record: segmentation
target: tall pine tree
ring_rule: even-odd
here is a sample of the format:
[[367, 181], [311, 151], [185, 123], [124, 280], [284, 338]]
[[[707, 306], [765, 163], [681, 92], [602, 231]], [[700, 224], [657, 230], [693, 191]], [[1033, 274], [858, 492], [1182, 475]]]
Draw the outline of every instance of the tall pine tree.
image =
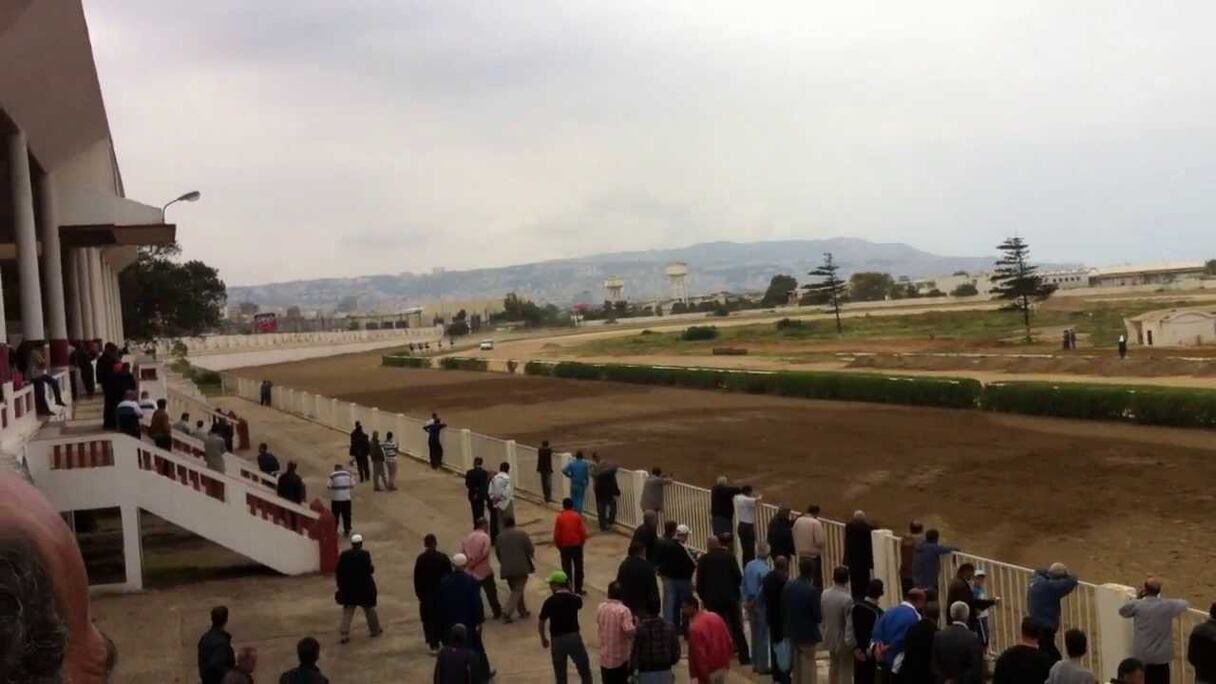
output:
[[845, 282], [838, 277], [839, 266], [834, 261], [833, 256], [830, 252], [824, 254], [824, 262], [820, 266], [809, 272], [810, 276], [819, 280], [808, 284], [804, 286], [813, 300], [825, 301], [831, 308], [835, 315], [835, 320], [838, 334], [842, 334], [842, 327], [840, 315], [840, 307], [845, 293]]
[[1057, 285], [1045, 283], [1037, 272], [1038, 267], [1029, 261], [1029, 246], [1021, 237], [1011, 237], [996, 247], [1002, 253], [995, 265], [994, 272], [991, 278], [993, 285], [991, 292], [996, 299], [1004, 300], [1008, 302], [1002, 309], [1022, 312], [1026, 341], [1031, 341], [1030, 317], [1033, 303], [1044, 301], [1050, 297], [1056, 289]]

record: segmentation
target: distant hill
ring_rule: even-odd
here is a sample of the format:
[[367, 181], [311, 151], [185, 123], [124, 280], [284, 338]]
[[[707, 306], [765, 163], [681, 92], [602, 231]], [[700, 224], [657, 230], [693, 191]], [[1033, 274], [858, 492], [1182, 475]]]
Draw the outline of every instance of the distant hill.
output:
[[305, 309], [330, 309], [346, 296], [358, 296], [361, 309], [409, 304], [445, 299], [469, 299], [501, 296], [513, 291], [537, 300], [564, 306], [578, 301], [603, 302], [603, 279], [613, 275], [625, 280], [625, 295], [630, 300], [651, 300], [667, 296], [668, 286], [662, 270], [669, 261], [686, 261], [690, 272], [687, 286], [691, 295], [725, 291], [763, 291], [774, 273], [793, 274], [801, 283], [807, 273], [821, 262], [823, 252], [832, 252], [845, 274], [860, 271], [881, 271], [897, 276], [923, 277], [962, 271], [990, 270], [995, 257], [946, 257], [932, 254], [901, 243], [875, 243], [853, 237], [816, 240], [786, 240], [743, 243], [711, 242], [673, 249], [612, 253], [510, 266], [420, 275], [406, 274], [308, 280], [228, 288], [229, 302], [251, 301], [265, 307], [300, 306]]

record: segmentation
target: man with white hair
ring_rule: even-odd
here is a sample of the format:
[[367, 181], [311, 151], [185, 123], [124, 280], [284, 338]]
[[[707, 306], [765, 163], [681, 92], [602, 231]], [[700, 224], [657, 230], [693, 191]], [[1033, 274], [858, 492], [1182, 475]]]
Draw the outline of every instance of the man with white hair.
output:
[[744, 566], [741, 593], [744, 610], [747, 616], [752, 640], [751, 651], [753, 670], [759, 674], [768, 674], [770, 670], [770, 656], [769, 633], [765, 598], [763, 590], [764, 579], [772, 571], [769, 562], [769, 545], [765, 542], [759, 542], [755, 548], [756, 556]]
[[965, 601], [956, 601], [949, 605], [949, 626], [934, 636], [932, 651], [932, 670], [936, 682], [951, 682], [955, 684], [983, 684], [985, 664], [982, 645], [978, 636], [970, 627], [971, 609]]
[[1189, 603], [1180, 599], [1166, 599], [1161, 596], [1162, 584], [1159, 579], [1150, 577], [1145, 582], [1137, 598], [1126, 603], [1119, 610], [1120, 616], [1133, 620], [1132, 656], [1144, 662], [1146, 684], [1170, 684], [1170, 664], [1174, 655], [1173, 628], [1175, 619], [1189, 609]]
[[1055, 562], [1046, 570], [1041, 569], [1035, 572], [1030, 581], [1027, 596], [1028, 615], [1039, 625], [1040, 649], [1050, 657], [1052, 665], [1063, 658], [1055, 642], [1055, 637], [1060, 625], [1061, 611], [1061, 601], [1078, 587], [1078, 578], [1070, 573], [1063, 563]]
[[873, 566], [872, 532], [876, 529], [868, 520], [864, 511], [857, 510], [850, 521], [845, 525], [844, 536], [843, 564], [849, 568], [851, 595], [856, 602], [863, 599], [868, 588]]
[[351, 547], [340, 554], [335, 573], [337, 585], [336, 601], [343, 607], [340, 628], [340, 643], [349, 643], [350, 626], [356, 607], [363, 609], [371, 637], [377, 637], [382, 633], [376, 609], [377, 597], [377, 589], [374, 577], [374, 567], [369, 553], [362, 548], [364, 540], [362, 534], [355, 534], [350, 537]]

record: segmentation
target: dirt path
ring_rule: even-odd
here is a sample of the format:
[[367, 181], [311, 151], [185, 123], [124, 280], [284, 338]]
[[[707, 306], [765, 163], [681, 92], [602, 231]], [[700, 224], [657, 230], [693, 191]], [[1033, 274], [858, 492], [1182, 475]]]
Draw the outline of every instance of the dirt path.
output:
[[1063, 559], [1092, 581], [1137, 584], [1149, 573], [1163, 575], [1176, 593], [1209, 602], [1216, 593], [1216, 530], [1210, 522], [1216, 508], [1216, 434], [1205, 432], [945, 410], [816, 401], [493, 374], [382, 368], [376, 355], [353, 356], [244, 370], [242, 374], [415, 416], [438, 410], [448, 423], [531, 444], [550, 438], [559, 448], [598, 450], [633, 468], [660, 464], [684, 480], [707, 486], [719, 474], [752, 480], [770, 501], [804, 507], [810, 500], [821, 504], [830, 517], [841, 519], [860, 507], [897, 530], [914, 516], [942, 529], [945, 538], [983, 555], [1032, 566]]

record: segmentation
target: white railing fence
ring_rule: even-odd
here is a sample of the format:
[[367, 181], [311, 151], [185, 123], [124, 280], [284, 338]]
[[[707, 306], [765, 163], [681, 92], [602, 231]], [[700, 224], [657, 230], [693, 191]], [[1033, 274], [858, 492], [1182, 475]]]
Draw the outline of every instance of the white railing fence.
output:
[[221, 335], [159, 340], [156, 345], [157, 356], [167, 359], [174, 351], [174, 346], [179, 342], [185, 344], [188, 356], [266, 348], [276, 348], [360, 343], [387, 340], [399, 341], [403, 344], [424, 344], [435, 343], [443, 339], [443, 326], [425, 326], [427, 327], [368, 330], [254, 334], [244, 335]]
[[[1131, 589], [1122, 585], [1082, 583], [1062, 604], [1062, 622], [1058, 637], [1061, 645], [1063, 632], [1071, 627], [1086, 631], [1091, 645], [1085, 663], [1103, 680], [1113, 678], [1119, 661], [1131, 654], [1131, 622], [1118, 616], [1118, 607], [1128, 599]], [[423, 420], [380, 411], [301, 391], [276, 386], [271, 407], [299, 415], [346, 433], [357, 419], [368, 429], [392, 430], [397, 435], [402, 455], [426, 462], [429, 456]], [[961, 552], [942, 563], [941, 596], [961, 563], [970, 562], [986, 570], [988, 595], [1002, 600], [990, 610], [991, 649], [998, 652], [1018, 642], [1021, 622], [1027, 613], [1026, 591], [1033, 573], [1031, 569]], [[449, 426], [442, 433], [445, 469], [462, 474], [476, 455], [484, 459], [486, 468], [494, 471], [503, 460], [510, 463], [517, 494], [531, 500], [542, 501], [542, 490], [536, 468], [537, 448]], [[674, 481], [666, 489], [660, 523], [672, 519], [690, 527], [689, 545], [701, 552], [712, 530], [709, 489]], [[884, 580], [886, 590], [882, 603], [886, 608], [900, 602], [900, 537], [887, 530], [875, 530], [872, 535], [874, 563], [872, 577]], [[646, 471], [621, 469], [617, 475], [621, 495], [618, 505], [617, 524], [630, 530], [643, 522], [639, 502]], [[1193, 610], [1180, 619], [1176, 630], [1173, 684], [1194, 684], [1194, 673], [1185, 659], [1185, 640], [1193, 628], [1207, 619], [1206, 613]], [[832, 569], [844, 563], [844, 523], [821, 518], [828, 538], [822, 568], [828, 583]], [[569, 495], [569, 480], [560, 473], [571, 454], [553, 454], [553, 498], [556, 502]], [[767, 527], [779, 508], [770, 502], [757, 505], [756, 542], [767, 540]], [[238, 397], [257, 402], [259, 382], [245, 378], [232, 378]], [[583, 511], [595, 512], [594, 488], [589, 485]]]

